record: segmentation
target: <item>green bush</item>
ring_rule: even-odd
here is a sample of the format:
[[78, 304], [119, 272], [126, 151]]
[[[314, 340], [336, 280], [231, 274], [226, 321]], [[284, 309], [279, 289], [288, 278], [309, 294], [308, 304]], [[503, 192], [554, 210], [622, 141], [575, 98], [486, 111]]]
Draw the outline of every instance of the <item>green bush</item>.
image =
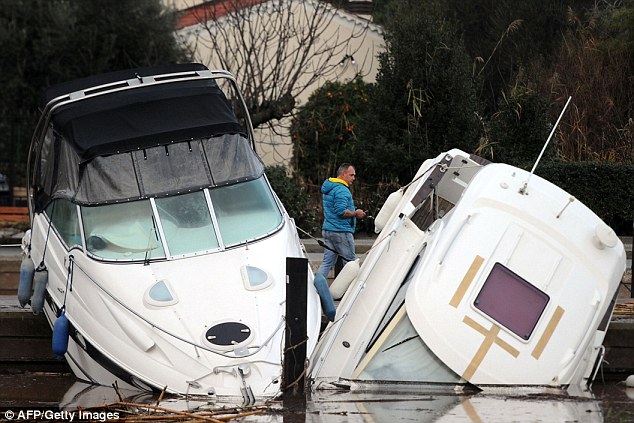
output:
[[394, 19], [387, 24], [385, 30], [386, 51], [378, 55], [379, 66], [376, 85], [370, 97], [368, 111], [360, 124], [356, 155], [354, 161], [358, 172], [367, 175], [367, 182], [409, 181], [424, 160], [454, 147], [469, 152], [477, 149], [479, 125], [476, 113], [479, 107], [476, 92], [477, 85], [471, 72], [472, 61], [467, 54], [457, 29], [431, 5], [415, 0], [393, 2]]
[[[488, 141], [490, 148], [482, 152], [484, 157], [495, 162], [503, 162], [517, 167], [522, 163], [529, 162], [533, 163], [538, 157], [548, 137], [549, 131], [552, 125], [549, 121], [548, 108], [548, 101], [535, 91], [520, 87], [515, 89], [501, 102], [499, 110], [490, 118], [490, 137]], [[550, 142], [542, 160], [546, 161], [554, 156], [554, 143]]]
[[353, 156], [356, 140], [357, 124], [367, 108], [368, 99], [372, 86], [358, 78], [347, 83], [335, 82], [327, 82], [321, 87], [314, 91], [305, 105], [301, 107], [291, 124], [291, 132], [293, 140], [293, 162], [295, 173], [308, 183], [320, 184], [328, 177], [334, 176], [339, 165], [344, 162], [356, 162]]
[[535, 173], [545, 179], [557, 185], [581, 201], [616, 231], [618, 235], [628, 235], [632, 233], [632, 221], [634, 210], [634, 165], [620, 164], [609, 162], [582, 162], [560, 163], [548, 163], [538, 166]]
[[[305, 189], [299, 185], [296, 181], [288, 177], [284, 166], [278, 165], [274, 166], [267, 166], [265, 172], [272, 187], [287, 211], [290, 217], [294, 219], [296, 226], [307, 232], [315, 235], [319, 233], [321, 226], [320, 218], [317, 213], [318, 211], [311, 202], [310, 197]], [[299, 235], [303, 237], [303, 232], [299, 230]]]

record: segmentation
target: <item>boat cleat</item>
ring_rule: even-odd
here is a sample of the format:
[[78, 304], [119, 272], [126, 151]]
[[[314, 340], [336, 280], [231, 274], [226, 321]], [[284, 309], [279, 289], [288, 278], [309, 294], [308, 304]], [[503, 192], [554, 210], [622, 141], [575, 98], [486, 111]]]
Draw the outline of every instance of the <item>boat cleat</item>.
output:
[[[246, 375], [243, 373], [242, 366], [238, 366], [238, 372], [241, 378], [243, 386], [240, 388], [243, 398], [243, 405], [247, 406], [248, 405], [253, 405], [255, 402], [255, 398], [252, 390], [250, 386], [246, 384], [245, 377]], [[248, 365], [245, 366], [249, 369]]]
[[243, 363], [245, 364], [240, 364], [238, 367], [238, 371], [241, 376], [244, 377], [248, 377], [251, 373], [251, 368], [249, 364]]

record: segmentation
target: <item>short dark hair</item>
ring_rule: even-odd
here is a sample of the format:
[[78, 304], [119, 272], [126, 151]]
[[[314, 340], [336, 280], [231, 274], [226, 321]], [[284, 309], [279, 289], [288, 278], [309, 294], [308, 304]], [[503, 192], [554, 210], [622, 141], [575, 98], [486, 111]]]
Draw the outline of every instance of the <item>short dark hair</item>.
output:
[[337, 172], [337, 176], [340, 175], [350, 167], [353, 165], [350, 163], [343, 163], [338, 167]]

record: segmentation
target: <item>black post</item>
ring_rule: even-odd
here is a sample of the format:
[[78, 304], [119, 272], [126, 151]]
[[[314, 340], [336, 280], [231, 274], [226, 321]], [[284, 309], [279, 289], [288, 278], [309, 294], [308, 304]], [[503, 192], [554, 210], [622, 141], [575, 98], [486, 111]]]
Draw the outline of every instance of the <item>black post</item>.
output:
[[[631, 258], [630, 256], [631, 262], [630, 273], [634, 272], [634, 212], [633, 210], [632, 219], [632, 241], [631, 254]], [[630, 298], [634, 298], [634, 292], [632, 292], [632, 287], [634, 286], [634, 282], [632, 280], [631, 274], [630, 276]]]
[[286, 262], [287, 285], [286, 290], [286, 317], [285, 344], [282, 389], [285, 395], [291, 395], [304, 394], [307, 329], [306, 323], [307, 311], [308, 271], [308, 258], [287, 257]]
[[337, 259], [335, 264], [334, 273], [334, 277], [336, 278], [347, 262], [340, 256], [337, 256]]

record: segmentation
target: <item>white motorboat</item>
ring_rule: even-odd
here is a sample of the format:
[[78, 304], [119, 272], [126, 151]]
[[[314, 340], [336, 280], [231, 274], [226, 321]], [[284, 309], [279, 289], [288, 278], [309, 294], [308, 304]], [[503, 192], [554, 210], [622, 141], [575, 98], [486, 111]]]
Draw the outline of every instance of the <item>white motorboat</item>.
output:
[[306, 279], [307, 299], [287, 298], [286, 257], [306, 258], [295, 227], [265, 177], [263, 164], [255, 152], [251, 122], [233, 76], [226, 71], [212, 71], [196, 63], [116, 72], [54, 86], [46, 91], [46, 104], [32, 141], [29, 157], [29, 200], [32, 227], [23, 243], [30, 258], [24, 261], [19, 296], [22, 306], [29, 302], [35, 313], [43, 311], [53, 328], [53, 347], [57, 354], [64, 355], [78, 379], [109, 386], [116, 382], [121, 389], [144, 389], [212, 397], [239, 398], [246, 402], [278, 396], [281, 388], [286, 331], [285, 308], [289, 301], [307, 302], [305, 349], [309, 355], [316, 344], [321, 322], [321, 304], [309, 268]]
[[389, 197], [376, 219], [378, 238], [360, 263], [349, 262], [330, 287], [333, 292], [345, 292], [337, 308], [336, 319], [325, 328], [312, 359], [310, 377], [315, 389], [356, 388], [379, 381], [447, 384], [454, 387], [472, 385], [482, 389], [502, 386], [584, 387], [590, 385], [601, 363], [604, 350], [602, 345], [625, 267], [625, 249], [615, 233], [587, 207], [556, 186], [529, 172], [504, 164], [489, 163], [455, 148], [423, 163], [412, 182]]

